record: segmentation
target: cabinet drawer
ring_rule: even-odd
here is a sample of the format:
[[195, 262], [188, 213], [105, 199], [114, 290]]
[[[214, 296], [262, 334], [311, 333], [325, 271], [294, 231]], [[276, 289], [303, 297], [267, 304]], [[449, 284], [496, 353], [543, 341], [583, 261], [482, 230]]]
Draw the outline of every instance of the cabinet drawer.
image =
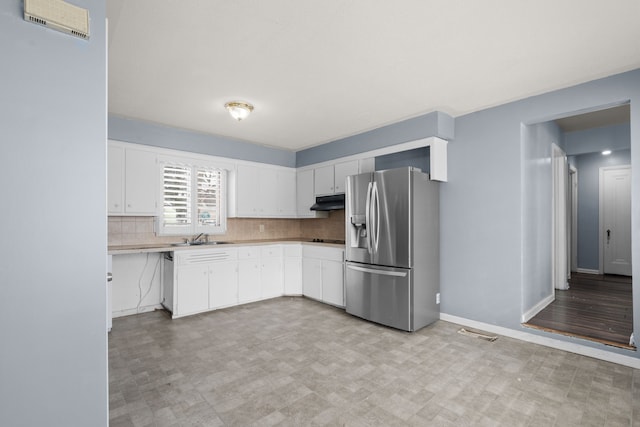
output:
[[282, 255], [282, 247], [280, 246], [263, 246], [261, 249], [261, 257], [281, 257]]
[[242, 247], [238, 249], [238, 259], [242, 259], [259, 258], [260, 254], [260, 247], [248, 246], [246, 247]]
[[225, 249], [223, 250], [191, 250], [175, 253], [175, 260], [178, 265], [189, 265], [235, 260], [239, 257], [236, 249]]

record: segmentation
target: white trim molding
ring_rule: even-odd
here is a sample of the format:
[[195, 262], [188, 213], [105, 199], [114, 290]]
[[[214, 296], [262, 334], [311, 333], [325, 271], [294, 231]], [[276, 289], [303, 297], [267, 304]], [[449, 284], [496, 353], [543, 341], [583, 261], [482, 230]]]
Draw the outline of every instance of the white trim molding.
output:
[[595, 275], [599, 275], [600, 274], [599, 270], [591, 269], [577, 268], [576, 271], [578, 273], [591, 274]]
[[640, 369], [640, 359], [615, 353], [601, 349], [586, 346], [576, 343], [563, 341], [527, 332], [523, 330], [517, 330], [489, 324], [451, 315], [444, 313], [440, 313], [440, 320], [441, 320], [484, 331], [493, 333], [520, 340], [553, 348], [618, 364], [636, 369]]
[[524, 323], [531, 319], [555, 300], [555, 295], [552, 294], [546, 297], [524, 313], [523, 313], [521, 318], [521, 322]]

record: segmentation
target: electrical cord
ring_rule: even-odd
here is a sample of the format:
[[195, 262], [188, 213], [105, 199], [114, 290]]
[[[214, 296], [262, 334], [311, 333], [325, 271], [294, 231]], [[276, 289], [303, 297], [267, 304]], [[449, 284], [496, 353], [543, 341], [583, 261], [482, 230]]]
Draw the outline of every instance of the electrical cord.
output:
[[142, 291], [142, 280], [147, 267], [148, 266], [150, 253], [148, 252], [146, 256], [146, 260], [140, 276], [138, 281], [139, 299], [138, 303], [136, 307], [136, 313], [139, 314], [141, 305], [143, 301], [149, 294], [152, 288], [155, 277], [157, 272], [161, 257], [159, 256], [154, 267], [153, 274], [149, 283], [149, 286], [143, 296]]

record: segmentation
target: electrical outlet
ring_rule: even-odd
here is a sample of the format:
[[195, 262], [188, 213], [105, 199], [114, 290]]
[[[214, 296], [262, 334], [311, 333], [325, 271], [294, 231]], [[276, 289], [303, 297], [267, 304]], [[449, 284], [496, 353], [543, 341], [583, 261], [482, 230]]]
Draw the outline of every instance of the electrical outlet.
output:
[[436, 304], [440, 304], [440, 293], [437, 293], [436, 296]]
[[264, 224], [260, 224], [259, 227], [259, 232], [262, 232], [260, 233], [264, 232]]

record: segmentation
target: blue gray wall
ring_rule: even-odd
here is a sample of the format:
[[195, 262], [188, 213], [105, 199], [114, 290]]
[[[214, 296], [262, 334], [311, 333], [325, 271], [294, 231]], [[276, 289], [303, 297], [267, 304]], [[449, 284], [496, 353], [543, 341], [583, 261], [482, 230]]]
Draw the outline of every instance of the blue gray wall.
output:
[[110, 114], [108, 122], [108, 135], [109, 139], [178, 150], [242, 160], [252, 161], [290, 167], [296, 167], [296, 154], [290, 151], [273, 148], [213, 135], [195, 132], [143, 121], [125, 118]]
[[627, 124], [619, 124], [621, 125], [607, 126], [581, 131], [568, 132], [563, 135], [565, 151], [569, 156], [596, 152], [600, 152], [606, 149], [613, 150], [619, 150], [628, 149], [630, 145], [630, 126]]
[[451, 141], [454, 137], [454, 118], [440, 111], [427, 114], [366, 132], [300, 151], [296, 153], [298, 167], [306, 166], [321, 162], [328, 161], [377, 149], [434, 136]]
[[73, 3], [89, 10], [91, 22], [91, 40], [82, 40], [27, 22], [23, 18], [23, 0], [0, 1], [0, 122], [3, 164], [0, 173], [3, 184], [0, 256], [0, 284], [3, 304], [0, 314], [0, 426], [108, 426], [107, 342], [106, 327], [106, 154], [106, 95], [105, 0], [77, 0]]
[[577, 255], [577, 264], [578, 268], [594, 270], [599, 270], [599, 169], [602, 167], [624, 165], [630, 165], [631, 159], [631, 153], [629, 148], [612, 152], [610, 156], [603, 156], [600, 152], [585, 154], [572, 157], [570, 161], [576, 168], [578, 172], [578, 188], [577, 239], [578, 248]]
[[522, 312], [526, 313], [539, 303], [553, 294], [552, 271], [552, 180], [552, 168], [551, 163], [552, 143], [559, 144], [563, 136], [554, 121], [530, 125], [522, 125], [521, 137], [522, 147], [522, 256], [527, 262], [523, 262], [522, 287]]
[[[549, 194], [528, 190], [527, 177], [532, 175], [526, 171], [527, 160], [540, 156], [541, 169], [547, 167], [543, 163], [549, 161], [542, 153], [531, 152], [522, 141], [522, 125], [541, 123], [597, 107], [631, 102], [631, 122], [630, 126], [632, 163], [640, 164], [640, 77], [640, 69], [533, 97], [456, 118], [455, 141], [448, 145], [449, 181], [441, 185], [441, 275], [442, 313], [518, 330], [522, 329], [520, 323], [523, 301], [528, 301], [532, 295], [525, 297], [530, 279], [523, 276], [536, 268], [536, 261], [524, 256], [539, 251], [534, 245], [540, 243], [526, 238], [537, 220], [523, 210], [548, 202]], [[632, 200], [633, 264], [636, 276], [640, 267], [640, 198]], [[635, 330], [640, 332], [640, 289], [634, 284], [633, 300]], [[640, 188], [640, 168], [633, 168], [632, 173], [632, 189]], [[629, 355], [627, 352], [584, 341], [584, 345]], [[546, 334], [529, 330], [530, 334]], [[553, 336], [558, 339], [572, 339]]]

